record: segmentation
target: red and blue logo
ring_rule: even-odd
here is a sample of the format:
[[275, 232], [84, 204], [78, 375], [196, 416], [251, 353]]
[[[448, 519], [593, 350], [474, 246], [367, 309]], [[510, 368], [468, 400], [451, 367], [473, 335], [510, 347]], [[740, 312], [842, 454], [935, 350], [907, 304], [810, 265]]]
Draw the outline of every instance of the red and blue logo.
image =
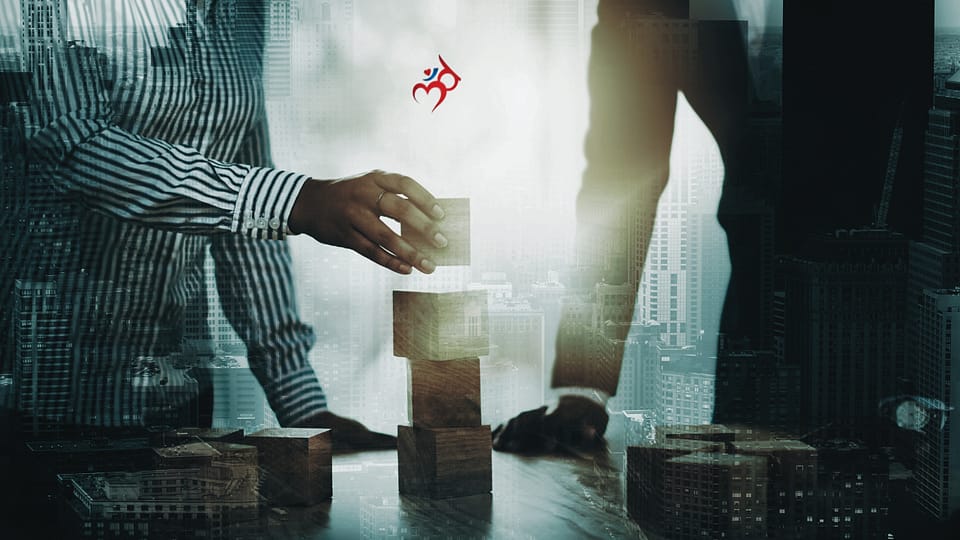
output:
[[445, 99], [448, 93], [457, 88], [462, 78], [443, 60], [442, 56], [438, 55], [439, 60], [441, 67], [426, 68], [423, 72], [427, 77], [420, 82], [413, 86], [412, 94], [415, 101], [419, 103], [418, 96], [418, 91], [422, 90], [425, 94], [429, 95], [432, 91], [439, 90], [439, 98], [431, 111], [435, 111]]

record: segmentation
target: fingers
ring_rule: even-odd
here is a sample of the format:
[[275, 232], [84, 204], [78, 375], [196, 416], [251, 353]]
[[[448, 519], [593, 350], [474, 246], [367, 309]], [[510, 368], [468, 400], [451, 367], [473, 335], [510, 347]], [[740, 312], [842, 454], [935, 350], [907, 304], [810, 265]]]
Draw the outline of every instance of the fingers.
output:
[[423, 237], [429, 239], [437, 248], [445, 248], [448, 242], [446, 238], [440, 231], [436, 223], [419, 208], [409, 200], [392, 193], [386, 193], [382, 198], [379, 206], [382, 214], [403, 223], [405, 227], [411, 227]]
[[415, 180], [403, 175], [392, 173], [381, 173], [374, 176], [375, 184], [391, 193], [404, 195], [408, 199], [424, 214], [438, 220], [444, 218], [444, 212], [437, 202], [435, 197]]
[[406, 275], [412, 272], [411, 265], [391, 254], [369, 240], [361, 233], [356, 231], [351, 239], [352, 249], [375, 263], [391, 270], [397, 273]]
[[364, 219], [355, 225], [356, 230], [364, 236], [370, 242], [377, 246], [381, 251], [385, 250], [408, 265], [415, 267], [422, 272], [428, 274], [433, 272], [436, 268], [435, 264], [387, 226], [374, 215], [370, 214], [369, 219]]

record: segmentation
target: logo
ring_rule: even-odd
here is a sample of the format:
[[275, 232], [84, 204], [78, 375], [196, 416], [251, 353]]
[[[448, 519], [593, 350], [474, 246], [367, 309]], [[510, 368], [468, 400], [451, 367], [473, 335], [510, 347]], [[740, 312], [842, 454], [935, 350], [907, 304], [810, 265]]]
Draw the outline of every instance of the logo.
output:
[[439, 98], [431, 111], [435, 111], [444, 101], [448, 93], [454, 90], [458, 85], [462, 78], [452, 70], [440, 55], [438, 55], [439, 61], [442, 68], [436, 67], [426, 69], [422, 72], [428, 76], [420, 82], [413, 86], [412, 93], [414, 101], [419, 103], [418, 96], [418, 91], [421, 90], [428, 95], [435, 90], [439, 90]]

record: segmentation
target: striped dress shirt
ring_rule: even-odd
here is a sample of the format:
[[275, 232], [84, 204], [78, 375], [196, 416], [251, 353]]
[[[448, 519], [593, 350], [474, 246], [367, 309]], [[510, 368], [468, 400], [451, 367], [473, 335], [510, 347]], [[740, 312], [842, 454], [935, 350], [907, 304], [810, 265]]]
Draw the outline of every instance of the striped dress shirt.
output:
[[[20, 27], [15, 60], [3, 63], [3, 127], [12, 134], [3, 140], [4, 207], [11, 211], [16, 255], [3, 258], [4, 291], [11, 299], [4, 314], [10, 321], [5, 364], [16, 372], [20, 412], [56, 421], [99, 426], [142, 425], [156, 420], [146, 412], [177, 408], [177, 393], [164, 389], [174, 381], [171, 366], [146, 359], [175, 358], [182, 347], [188, 306], [206, 304], [204, 260], [208, 250], [215, 263], [217, 288], [225, 315], [247, 346], [249, 362], [281, 424], [290, 425], [326, 407], [325, 396], [307, 357], [315, 338], [312, 329], [298, 318], [289, 250], [284, 239], [293, 202], [307, 177], [271, 166], [262, 82], [262, 55], [268, 0], [20, 0], [20, 6], [0, 7], [0, 33]], [[29, 291], [53, 290], [51, 304], [31, 302]], [[45, 318], [66, 321], [59, 332]], [[22, 390], [32, 380], [33, 393]]]

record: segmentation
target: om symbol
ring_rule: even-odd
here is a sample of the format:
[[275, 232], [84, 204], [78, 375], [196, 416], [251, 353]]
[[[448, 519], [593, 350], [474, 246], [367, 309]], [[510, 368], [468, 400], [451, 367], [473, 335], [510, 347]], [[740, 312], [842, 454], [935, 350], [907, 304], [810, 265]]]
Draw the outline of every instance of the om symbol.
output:
[[423, 72], [427, 77], [421, 82], [414, 85], [412, 92], [414, 100], [419, 103], [417, 96], [418, 90], [422, 90], [424, 93], [429, 95], [433, 90], [439, 90], [439, 98], [431, 111], [434, 112], [445, 99], [448, 93], [458, 87], [461, 77], [453, 71], [440, 55], [438, 55], [439, 61], [443, 69], [436, 67], [424, 70]]

